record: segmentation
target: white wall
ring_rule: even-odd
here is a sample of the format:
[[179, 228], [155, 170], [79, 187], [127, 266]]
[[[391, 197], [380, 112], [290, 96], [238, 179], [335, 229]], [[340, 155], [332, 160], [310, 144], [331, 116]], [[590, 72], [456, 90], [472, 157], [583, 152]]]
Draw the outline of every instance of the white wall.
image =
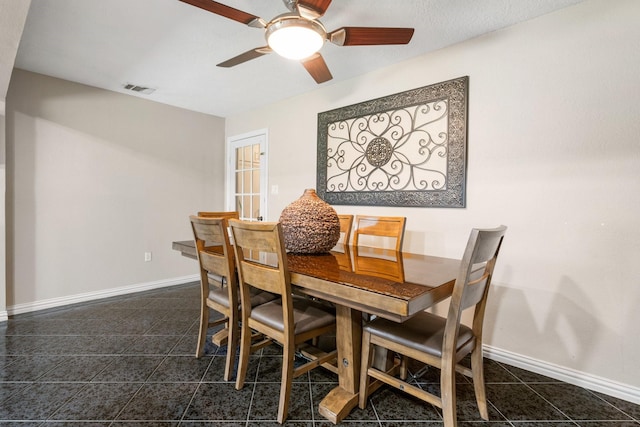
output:
[[[15, 69], [7, 97], [7, 207], [8, 273], [7, 306], [15, 311], [28, 311], [30, 307], [89, 294], [96, 295], [118, 288], [166, 283], [176, 278], [195, 274], [193, 261], [180, 256], [171, 246], [173, 240], [188, 239], [191, 235], [188, 216], [198, 210], [221, 210], [224, 206], [224, 119]], [[153, 252], [152, 262], [144, 262], [145, 251]]]
[[282, 209], [316, 183], [316, 113], [466, 75], [470, 78], [468, 142], [467, 208], [448, 209], [336, 206], [339, 213], [366, 213], [407, 216], [405, 250], [449, 257], [461, 257], [470, 227], [506, 224], [509, 228], [497, 268], [486, 324], [486, 343], [504, 354], [509, 354], [586, 378], [594, 384], [602, 380], [612, 389], [619, 385], [640, 403], [640, 309], [640, 271], [636, 266], [640, 255], [640, 123], [637, 104], [640, 97], [640, 2], [633, 0], [593, 0], [345, 82], [320, 86], [318, 90], [264, 108], [227, 118], [226, 131], [229, 136], [263, 128], [269, 129], [269, 185], [279, 185], [279, 194], [269, 196], [269, 220], [277, 220]]

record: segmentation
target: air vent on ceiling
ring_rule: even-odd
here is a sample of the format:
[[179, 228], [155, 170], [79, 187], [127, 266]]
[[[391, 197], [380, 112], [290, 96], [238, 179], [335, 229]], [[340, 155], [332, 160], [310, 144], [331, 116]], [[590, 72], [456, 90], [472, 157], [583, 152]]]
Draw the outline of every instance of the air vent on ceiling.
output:
[[143, 94], [149, 94], [153, 93], [156, 89], [127, 83], [128, 84], [123, 85], [124, 89]]

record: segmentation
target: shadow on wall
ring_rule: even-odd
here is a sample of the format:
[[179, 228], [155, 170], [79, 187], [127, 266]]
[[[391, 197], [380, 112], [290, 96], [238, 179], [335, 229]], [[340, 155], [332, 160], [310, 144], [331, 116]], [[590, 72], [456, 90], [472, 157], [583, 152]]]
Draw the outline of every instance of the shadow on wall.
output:
[[[16, 220], [15, 201], [17, 197], [21, 198], [20, 203], [30, 208], [21, 212], [21, 220], [29, 224], [36, 225], [36, 206], [33, 192], [15, 192], [15, 155], [16, 147], [14, 143], [15, 139], [15, 125], [8, 125], [6, 129], [7, 138], [6, 151], [6, 206], [5, 210], [6, 230], [6, 302], [7, 306], [15, 304], [15, 289], [16, 285], [15, 274], [15, 267], [16, 261], [15, 256], [16, 238], [14, 225]], [[24, 274], [20, 286], [27, 287], [30, 298], [35, 299], [35, 290], [32, 285], [35, 283], [36, 271], [34, 260], [35, 254], [30, 258], [26, 260], [28, 267], [24, 269]], [[37, 130], [32, 126], [25, 126], [22, 135], [21, 144], [31, 147], [35, 144]], [[22, 167], [34, 168], [35, 162], [35, 154], [33, 150], [26, 150], [22, 158]], [[29, 248], [35, 248], [35, 237], [33, 232], [20, 237], [21, 243]], [[31, 189], [35, 187], [35, 176], [27, 173], [23, 178], [23, 187]], [[13, 124], [16, 120], [16, 114], [10, 109], [7, 113], [7, 122]]]
[[484, 334], [484, 343], [538, 359], [579, 370], [589, 370], [591, 359], [599, 352], [598, 348], [606, 344], [605, 339], [618, 340], [613, 331], [602, 323], [597, 317], [596, 305], [590, 301], [579, 285], [569, 277], [563, 276], [555, 292], [539, 289], [523, 289], [505, 286], [498, 283], [493, 283], [485, 317]]

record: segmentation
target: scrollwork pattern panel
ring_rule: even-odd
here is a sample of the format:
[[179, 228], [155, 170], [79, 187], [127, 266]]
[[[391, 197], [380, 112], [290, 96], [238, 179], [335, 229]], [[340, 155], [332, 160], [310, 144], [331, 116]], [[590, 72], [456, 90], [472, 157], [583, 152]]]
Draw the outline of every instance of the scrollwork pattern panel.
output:
[[332, 204], [408, 206], [465, 207], [467, 96], [468, 76], [457, 79], [318, 114], [318, 162], [317, 187], [320, 197]]

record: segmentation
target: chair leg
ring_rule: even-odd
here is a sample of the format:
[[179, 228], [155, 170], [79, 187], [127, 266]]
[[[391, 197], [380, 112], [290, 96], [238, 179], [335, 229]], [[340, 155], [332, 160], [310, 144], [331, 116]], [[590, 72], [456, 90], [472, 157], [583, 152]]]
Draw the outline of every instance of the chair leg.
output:
[[475, 393], [478, 406], [481, 417], [485, 420], [489, 419], [488, 413], [483, 368], [483, 358], [481, 346], [477, 346], [471, 354], [472, 375]]
[[240, 345], [240, 352], [239, 359], [238, 368], [236, 376], [236, 389], [239, 390], [243, 388], [247, 371], [249, 360], [249, 356], [251, 352], [251, 344], [252, 332], [248, 325], [245, 324], [248, 322], [244, 322], [241, 328]]
[[232, 311], [229, 313], [228, 330], [227, 351], [225, 368], [224, 375], [224, 381], [230, 381], [232, 376], [235, 362], [236, 355], [236, 351], [238, 344], [238, 336], [239, 332], [237, 317], [237, 313], [233, 313]]
[[399, 377], [404, 381], [406, 381], [408, 377], [408, 357], [404, 355], [400, 355], [400, 366]]
[[288, 408], [292, 385], [293, 377], [295, 354], [295, 347], [289, 339], [290, 343], [284, 345], [283, 352], [283, 357], [280, 396], [277, 419], [278, 423], [283, 424], [288, 415]]
[[196, 358], [201, 358], [204, 352], [205, 343], [207, 335], [209, 323], [209, 308], [203, 300], [201, 310], [200, 323], [198, 341], [196, 352]]
[[367, 332], [363, 331], [363, 338], [361, 352], [361, 372], [360, 377], [359, 400], [359, 406], [361, 409], [365, 409], [368, 397], [368, 390], [370, 382], [370, 378], [368, 374], [368, 370], [371, 366], [373, 359], [373, 355], [371, 345], [371, 334]]
[[456, 401], [456, 395], [455, 363], [451, 360], [446, 361], [444, 359], [441, 368], [441, 401], [443, 413], [444, 427], [457, 427]]

